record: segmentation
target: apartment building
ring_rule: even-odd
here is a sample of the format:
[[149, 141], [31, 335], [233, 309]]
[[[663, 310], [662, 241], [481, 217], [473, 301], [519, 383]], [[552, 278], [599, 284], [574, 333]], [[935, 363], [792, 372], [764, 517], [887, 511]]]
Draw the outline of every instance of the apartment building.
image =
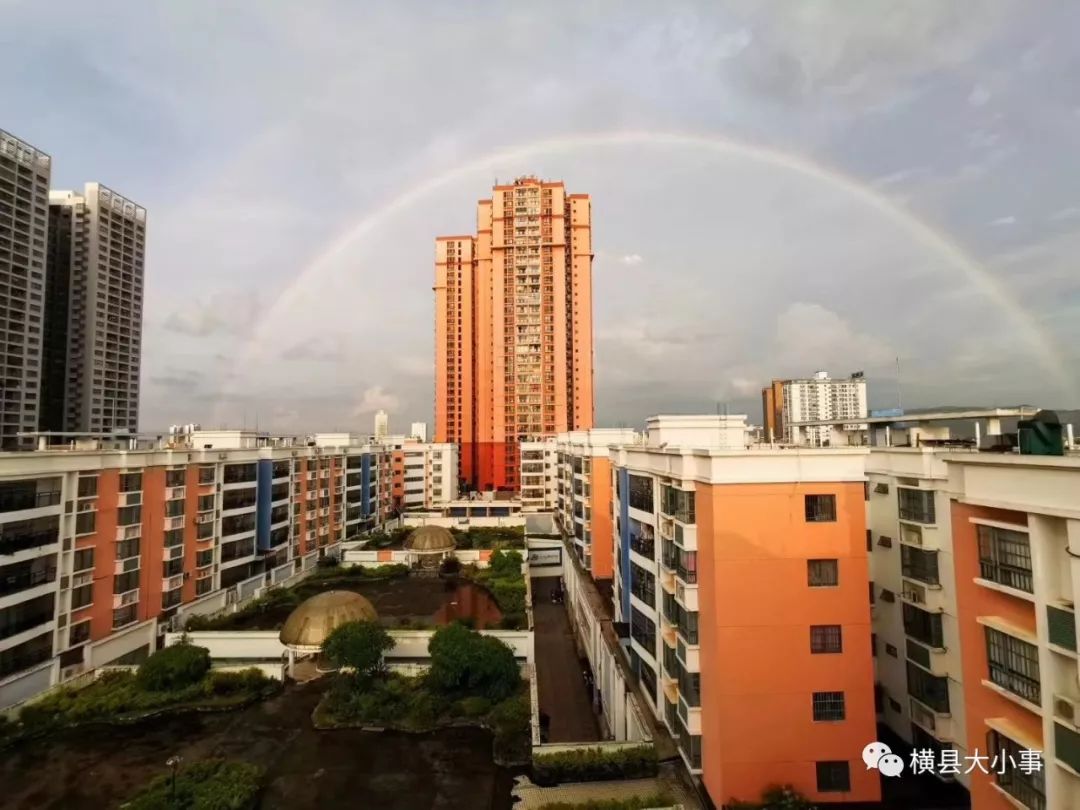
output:
[[391, 484], [390, 495], [392, 508], [398, 511], [437, 507], [458, 498], [458, 447], [450, 443], [426, 443], [402, 436], [387, 436], [378, 444], [389, 451]]
[[49, 194], [50, 227], [46, 337], [47, 352], [43, 381], [46, 408], [41, 419], [42, 430], [81, 432], [137, 431], [138, 421], [146, 228], [146, 209], [99, 183], [86, 183], [83, 192], [56, 191]]
[[570, 430], [587, 429], [593, 424], [593, 383], [591, 203], [587, 194], [567, 194], [563, 183], [522, 176], [511, 184], [494, 186], [491, 199], [479, 201], [477, 234], [437, 237], [435, 272], [436, 354], [435, 440], [456, 443], [461, 447], [461, 478], [472, 490], [519, 490], [519, 444]]
[[849, 429], [865, 428], [864, 420], [868, 413], [867, 404], [866, 382], [861, 372], [844, 379], [834, 379], [825, 371], [819, 371], [810, 379], [774, 380], [770, 388], [763, 390], [765, 438], [769, 439], [771, 430], [775, 441], [816, 446], [826, 446], [830, 443], [831, 431], [829, 425], [794, 428], [792, 423], [834, 420], [850, 421]]
[[556, 509], [556, 438], [549, 438], [537, 441], [522, 442], [520, 446], [520, 497], [524, 511], [541, 512], [550, 512]]
[[137, 662], [155, 648], [158, 634], [176, 612], [197, 601], [225, 594], [240, 599], [262, 585], [279, 582], [334, 551], [341, 542], [381, 523], [378, 469], [388, 469], [380, 449], [364, 445], [326, 446], [320, 441], [272, 444], [267, 438], [248, 431], [193, 432], [188, 442], [143, 449], [107, 449], [98, 442], [79, 441], [75, 448], [0, 454], [0, 707], [12, 705], [77, 674], [105, 664]]
[[790, 784], [815, 802], [872, 802], [880, 797], [878, 774], [864, 766], [859, 753], [875, 735], [868, 564], [865, 544], [864, 449], [745, 447], [745, 416], [651, 419], [644, 442], [611, 450], [614, 486], [614, 603], [616, 619], [628, 626], [627, 652], [649, 706], [677, 740], [686, 765], [701, 778], [714, 804], [757, 797], [770, 784]]
[[51, 166], [51, 156], [0, 129], [0, 451], [28, 446], [28, 440], [18, 438], [17, 433], [37, 430], [41, 403], [41, 374], [45, 311], [46, 262], [49, 219], [48, 200]]
[[612, 473], [610, 456], [612, 448], [638, 441], [638, 434], [630, 429], [615, 428], [560, 433], [556, 440], [556, 488], [555, 521], [568, 539], [581, 564], [594, 580], [610, 580], [613, 575]]
[[990, 453], [957, 453], [946, 456], [960, 644], [964, 677], [963, 714], [969, 750], [1020, 764], [1025, 750], [1037, 752], [1038, 771], [1027, 772], [1014, 766], [1001, 773], [972, 770], [969, 787], [973, 806], [982, 809], [1022, 807], [1045, 810], [1080, 806], [1080, 679], [1075, 602], [1080, 590], [1080, 457]]

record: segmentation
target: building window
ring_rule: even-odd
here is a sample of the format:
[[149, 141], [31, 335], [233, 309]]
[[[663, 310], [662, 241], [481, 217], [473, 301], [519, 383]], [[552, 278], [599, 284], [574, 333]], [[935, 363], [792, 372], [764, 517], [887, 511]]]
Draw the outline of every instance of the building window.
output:
[[813, 721], [841, 721], [845, 719], [845, 700], [843, 691], [833, 692], [813, 692], [812, 697]]
[[142, 473], [120, 474], [120, 492], [132, 492], [141, 491], [142, 487]]
[[[1002, 773], [994, 772], [995, 783], [1011, 796], [1027, 807], [1033, 810], [1046, 810], [1045, 770], [1039, 758], [1040, 767], [1030, 773], [1015, 767], [1004, 768]], [[988, 749], [992, 760], [1020, 762], [1022, 746], [1010, 738], [992, 729], [987, 736]]]
[[935, 524], [935, 514], [934, 491], [928, 490], [897, 487], [900, 520], [907, 520], [927, 524]]
[[651, 655], [655, 655], [655, 623], [642, 613], [635, 608], [632, 608], [631, 623], [631, 636], [635, 640]]
[[122, 507], [117, 510], [117, 522], [119, 526], [135, 525], [141, 522], [141, 506], [130, 506], [126, 507]]
[[898, 650], [896, 646], [886, 642], [885, 648], [886, 654], [894, 658], [898, 657]]
[[807, 561], [808, 577], [808, 586], [813, 587], [829, 587], [838, 585], [838, 561], [834, 559], [812, 559]]
[[74, 573], [94, 568], [94, 548], [75, 550], [73, 557], [73, 573]]
[[902, 606], [903, 612], [903, 621], [905, 633], [931, 647], [939, 649], [943, 648], [942, 614], [927, 612], [905, 602]]
[[1041, 693], [1040, 672], [1037, 647], [1031, 644], [987, 626], [985, 630], [990, 680], [994, 683], [1030, 702], [1037, 705], [1041, 704]]
[[95, 475], [91, 476], [80, 476], [78, 483], [78, 488], [77, 493], [78, 497], [87, 497], [96, 496], [98, 489], [98, 477]]
[[979, 548], [980, 570], [982, 578], [1022, 591], [1033, 593], [1033, 584], [1029, 537], [1026, 533], [980, 524], [977, 528]]
[[948, 684], [948, 679], [943, 676], [935, 676], [909, 661], [906, 666], [907, 670], [907, 686], [909, 695], [933, 710], [940, 713], [949, 713], [950, 707]]
[[76, 610], [87, 606], [91, 604], [93, 600], [93, 584], [88, 584], [71, 590], [71, 610]]
[[81, 512], [76, 515], [75, 528], [75, 535], [81, 535], [90, 534], [94, 532], [96, 528], [96, 512]]
[[836, 495], [808, 495], [804, 496], [805, 519], [808, 522], [836, 522]]
[[654, 510], [653, 495], [653, 480], [649, 477], [629, 475], [629, 506], [652, 514]]
[[850, 778], [849, 763], [845, 761], [824, 761], [816, 763], [817, 787], [818, 792], [850, 792]]
[[69, 646], [75, 646], [84, 643], [90, 639], [91, 622], [88, 620], [72, 625], [69, 629]]
[[815, 625], [810, 627], [811, 654], [842, 653], [842, 633], [840, 625]]
[[902, 575], [931, 585], [939, 584], [938, 556], [936, 551], [927, 551], [906, 545], [901, 545]]

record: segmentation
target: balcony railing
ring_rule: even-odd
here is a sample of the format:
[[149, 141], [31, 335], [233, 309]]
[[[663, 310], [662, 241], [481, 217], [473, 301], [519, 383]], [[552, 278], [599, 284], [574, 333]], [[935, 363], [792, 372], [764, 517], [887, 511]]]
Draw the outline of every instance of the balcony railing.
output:
[[48, 568], [29, 571], [22, 571], [5, 575], [0, 575], [0, 596], [9, 595], [55, 581], [58, 569], [54, 566]]
[[54, 491], [33, 492], [27, 491], [0, 491], [0, 513], [47, 507], [59, 505], [61, 493], [58, 489]]
[[32, 615], [24, 616], [10, 622], [0, 623], [0, 639], [6, 639], [14, 636], [54, 620], [54, 611], [51, 609], [36, 613]]
[[20, 534], [15, 534], [8, 536], [0, 534], [0, 555], [11, 555], [28, 549], [57, 543], [59, 538], [59, 528], [50, 530]]

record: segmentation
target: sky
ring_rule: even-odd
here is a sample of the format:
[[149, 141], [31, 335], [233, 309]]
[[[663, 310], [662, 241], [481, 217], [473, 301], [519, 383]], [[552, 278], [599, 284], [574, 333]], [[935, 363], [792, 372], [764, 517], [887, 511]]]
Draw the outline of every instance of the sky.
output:
[[102, 182], [149, 209], [141, 416], [145, 431], [189, 422], [290, 432], [330, 429], [370, 432], [375, 409], [390, 411], [392, 432], [432, 418], [434, 237], [475, 231], [475, 204], [499, 181], [528, 173], [565, 181], [569, 191], [593, 197], [596, 424], [638, 426], [648, 414], [726, 411], [760, 417], [760, 388], [774, 377], [866, 372], [871, 407], [1002, 404], [1080, 407], [1080, 4], [1066, 0], [734, 2], [313, 2], [53, 3], [0, 0], [0, 126], [52, 155], [54, 188]]

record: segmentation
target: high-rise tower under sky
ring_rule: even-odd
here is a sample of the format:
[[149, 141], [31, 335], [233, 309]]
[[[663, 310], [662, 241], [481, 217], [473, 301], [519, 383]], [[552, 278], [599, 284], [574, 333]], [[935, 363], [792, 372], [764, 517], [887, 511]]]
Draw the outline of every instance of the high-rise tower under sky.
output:
[[467, 485], [477, 489], [517, 490], [519, 442], [594, 425], [593, 377], [591, 203], [587, 194], [566, 194], [563, 182], [524, 177], [493, 188], [492, 198], [478, 202], [477, 235], [437, 237], [435, 278], [436, 354], [435, 441], [460, 443], [461, 477]]

